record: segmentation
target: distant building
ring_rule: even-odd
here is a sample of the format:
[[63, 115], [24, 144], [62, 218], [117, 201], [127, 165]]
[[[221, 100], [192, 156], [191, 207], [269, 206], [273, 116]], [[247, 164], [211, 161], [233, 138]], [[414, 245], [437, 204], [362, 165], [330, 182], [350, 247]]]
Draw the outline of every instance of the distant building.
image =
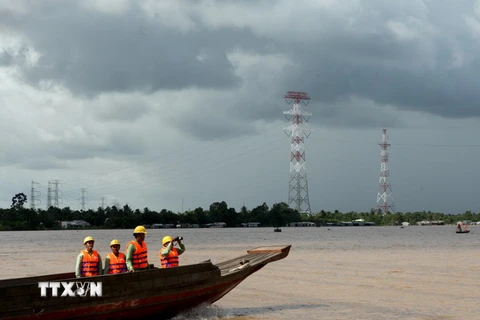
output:
[[444, 225], [444, 221], [440, 220], [435, 220], [433, 221], [421, 221], [417, 222], [418, 225], [423, 226], [440, 225]]
[[208, 228], [222, 228], [226, 227], [226, 223], [224, 222], [213, 222], [215, 223], [211, 223], [204, 225]]
[[261, 223], [259, 222], [246, 222], [248, 223], [243, 223], [241, 224], [243, 228], [244, 227], [259, 227]]
[[176, 228], [192, 228], [195, 226], [189, 223], [184, 223], [182, 224], [178, 224], [177, 223]]
[[290, 227], [314, 227], [317, 225], [313, 222], [309, 222], [308, 221], [304, 222], [292, 222], [287, 225]]
[[72, 221], [61, 221], [61, 227], [64, 228], [81, 228], [90, 227], [91, 225], [87, 222], [83, 220], [74, 220]]
[[152, 228], [164, 228], [164, 225], [159, 223], [154, 223], [156, 224], [153, 224], [149, 227]]

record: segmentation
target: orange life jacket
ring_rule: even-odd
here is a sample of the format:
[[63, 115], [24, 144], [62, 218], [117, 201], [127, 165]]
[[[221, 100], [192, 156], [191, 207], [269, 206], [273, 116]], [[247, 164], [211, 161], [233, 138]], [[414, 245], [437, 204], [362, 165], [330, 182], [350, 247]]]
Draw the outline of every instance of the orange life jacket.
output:
[[83, 277], [87, 277], [96, 276], [99, 274], [99, 256], [97, 251], [93, 250], [93, 251], [91, 255], [85, 249], [80, 252], [83, 254], [81, 273], [82, 278]]
[[163, 257], [162, 258], [161, 251], [163, 250], [160, 250], [159, 255], [162, 268], [164, 268], [177, 267], [179, 264], [179, 256], [178, 252], [176, 248], [172, 247], [171, 251], [170, 252], [167, 256]]
[[127, 245], [127, 250], [128, 252], [128, 247], [131, 243], [132, 244], [134, 245], [136, 249], [134, 253], [133, 252], [132, 260], [133, 268], [136, 269], [146, 269], [148, 266], [148, 254], [147, 245], [145, 241], [142, 242], [142, 247], [137, 241], [131, 240]]
[[114, 253], [110, 253], [109, 252], [108, 257], [110, 261], [108, 272], [108, 274], [112, 274], [123, 273], [127, 271], [126, 264], [126, 258], [125, 254], [120, 252], [117, 258]]

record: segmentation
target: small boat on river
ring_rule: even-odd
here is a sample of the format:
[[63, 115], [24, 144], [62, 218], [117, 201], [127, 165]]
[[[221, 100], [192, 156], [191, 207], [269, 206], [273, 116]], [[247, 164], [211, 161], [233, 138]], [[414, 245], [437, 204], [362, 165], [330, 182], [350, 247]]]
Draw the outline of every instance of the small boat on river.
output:
[[[223, 297], [245, 279], [269, 263], [288, 257], [291, 245], [261, 247], [250, 250], [245, 254], [233, 259], [214, 264], [210, 260], [194, 264], [165, 269], [153, 267], [148, 270], [114, 275], [103, 275], [85, 278], [75, 278], [74, 272], [12, 279], [0, 280], [0, 319], [143, 319], [151, 317], [157, 319], [169, 319], [180, 313], [203, 304], [211, 304]], [[52, 290], [58, 283], [59, 289]], [[45, 288], [45, 283], [49, 283], [50, 287]]]
[[[457, 224], [456, 233], [459, 234], [469, 233], [471, 231], [467, 229], [469, 225], [465, 223], [465, 224], [462, 222], [458, 222]], [[463, 225], [465, 225], [466, 226], [462, 228]]]

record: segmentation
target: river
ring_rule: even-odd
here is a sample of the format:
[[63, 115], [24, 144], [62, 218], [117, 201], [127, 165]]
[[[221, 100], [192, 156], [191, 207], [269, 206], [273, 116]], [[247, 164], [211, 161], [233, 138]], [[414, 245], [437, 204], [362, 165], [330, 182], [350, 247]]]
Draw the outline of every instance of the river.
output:
[[[281, 232], [273, 232], [273, 228], [193, 229], [149, 229], [146, 239], [149, 249], [150, 262], [159, 265], [158, 256], [163, 235], [183, 236], [187, 251], [179, 258], [182, 265], [194, 263], [210, 259], [215, 263], [244, 254], [248, 250], [259, 246], [292, 244], [292, 248], [287, 258], [270, 264], [247, 279], [211, 307], [199, 308], [190, 313], [177, 316], [176, 320], [194, 319], [199, 320], [229, 319], [233, 320], [340, 319], [356, 320], [361, 319], [480, 319], [478, 308], [480, 276], [480, 226], [470, 226], [471, 234], [455, 234], [455, 226], [409, 226], [404, 228], [396, 227], [284, 227]], [[109, 242], [113, 239], [121, 240], [123, 250], [125, 244], [132, 239], [132, 230], [61, 230], [57, 231], [32, 231], [0, 232], [0, 239], [4, 249], [0, 253], [2, 271], [0, 279], [73, 271], [76, 257], [83, 247], [82, 240], [89, 235], [95, 238], [95, 248], [104, 259], [109, 250]]]

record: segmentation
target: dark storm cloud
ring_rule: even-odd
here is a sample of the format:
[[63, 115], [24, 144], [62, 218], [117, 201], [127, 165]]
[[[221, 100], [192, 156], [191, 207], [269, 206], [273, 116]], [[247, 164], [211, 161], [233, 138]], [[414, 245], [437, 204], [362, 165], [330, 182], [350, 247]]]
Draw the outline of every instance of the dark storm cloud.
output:
[[41, 55], [36, 68], [23, 68], [23, 74], [29, 82], [37, 84], [42, 80], [53, 80], [62, 83], [75, 93], [91, 96], [101, 92], [137, 90], [151, 92], [160, 89], [176, 89], [194, 86], [203, 87], [227, 88], [236, 84], [238, 80], [233, 73], [233, 69], [226, 56], [226, 50], [238, 39], [245, 38], [247, 32], [240, 30], [236, 31], [222, 30], [207, 32], [200, 29], [188, 33], [163, 26], [160, 21], [153, 20], [148, 22], [136, 8], [123, 15], [111, 15], [87, 12], [67, 2], [56, 2], [55, 10], [51, 11], [35, 6], [28, 15], [14, 16], [7, 13], [0, 13], [1, 23], [19, 30], [27, 36]]
[[[373, 39], [369, 36], [343, 37], [315, 44], [300, 54], [302, 65], [296, 77], [289, 77], [290, 86], [302, 87], [314, 99], [330, 105], [351, 95], [369, 99], [380, 105], [390, 105], [402, 110], [419, 111], [451, 118], [480, 117], [480, 93], [478, 89], [480, 81], [477, 75], [480, 71], [480, 46], [465, 39], [459, 46], [472, 58], [460, 66], [451, 66], [456, 48], [449, 46], [440, 38], [431, 40], [431, 54], [425, 54], [420, 47], [422, 40], [400, 43], [386, 32]], [[304, 86], [298, 86], [300, 81]]]
[[[42, 55], [36, 68], [23, 68], [23, 75], [29, 82], [37, 84], [42, 80], [51, 79], [62, 83], [76, 94], [95, 95], [104, 92], [137, 90], [151, 92], [161, 89], [177, 89], [192, 87], [225, 89], [240, 86], [241, 82], [235, 74], [235, 67], [226, 56], [233, 49], [240, 48], [260, 54], [273, 51], [289, 57], [296, 65], [287, 67], [269, 84], [271, 91], [255, 85], [256, 78], [247, 79], [251, 87], [248, 95], [232, 93], [232, 102], [222, 105], [233, 118], [274, 120], [282, 117], [281, 111], [288, 109], [282, 98], [287, 90], [307, 91], [318, 104], [335, 106], [353, 95], [372, 101], [380, 108], [389, 105], [401, 110], [421, 111], [446, 117], [461, 118], [480, 116], [478, 81], [480, 45], [465, 22], [467, 16], [478, 22], [473, 12], [473, 3], [462, 1], [454, 6], [446, 3], [407, 1], [387, 4], [382, 1], [362, 1], [354, 11], [338, 3], [311, 8], [305, 11], [301, 21], [287, 20], [283, 23], [288, 4], [279, 2], [273, 10], [267, 10], [272, 3], [264, 1], [248, 9], [248, 4], [234, 1], [224, 2], [230, 5], [239, 5], [239, 14], [248, 10], [265, 10], [265, 19], [257, 19], [246, 16], [244, 20], [233, 17], [231, 25], [223, 19], [218, 25], [213, 17], [206, 18], [206, 13], [215, 6], [200, 6], [197, 13], [182, 12], [195, 27], [187, 30], [163, 25], [160, 17], [148, 20], [132, 1], [131, 9], [124, 14], [107, 14], [87, 12], [74, 4], [60, 1], [53, 7], [35, 5], [28, 15], [0, 14], [0, 21], [24, 33]], [[375, 122], [367, 115], [358, 118], [358, 126], [368, 126]], [[6, 64], [16, 60], [5, 50], [0, 56], [0, 63]], [[460, 56], [458, 65], [451, 66], [457, 50]], [[192, 133], [206, 126], [200, 123], [198, 129], [193, 128], [196, 124], [189, 123]], [[260, 66], [250, 72], [268, 72]], [[266, 25], [273, 22], [278, 23], [279, 29]], [[327, 113], [334, 117], [344, 111]]]

